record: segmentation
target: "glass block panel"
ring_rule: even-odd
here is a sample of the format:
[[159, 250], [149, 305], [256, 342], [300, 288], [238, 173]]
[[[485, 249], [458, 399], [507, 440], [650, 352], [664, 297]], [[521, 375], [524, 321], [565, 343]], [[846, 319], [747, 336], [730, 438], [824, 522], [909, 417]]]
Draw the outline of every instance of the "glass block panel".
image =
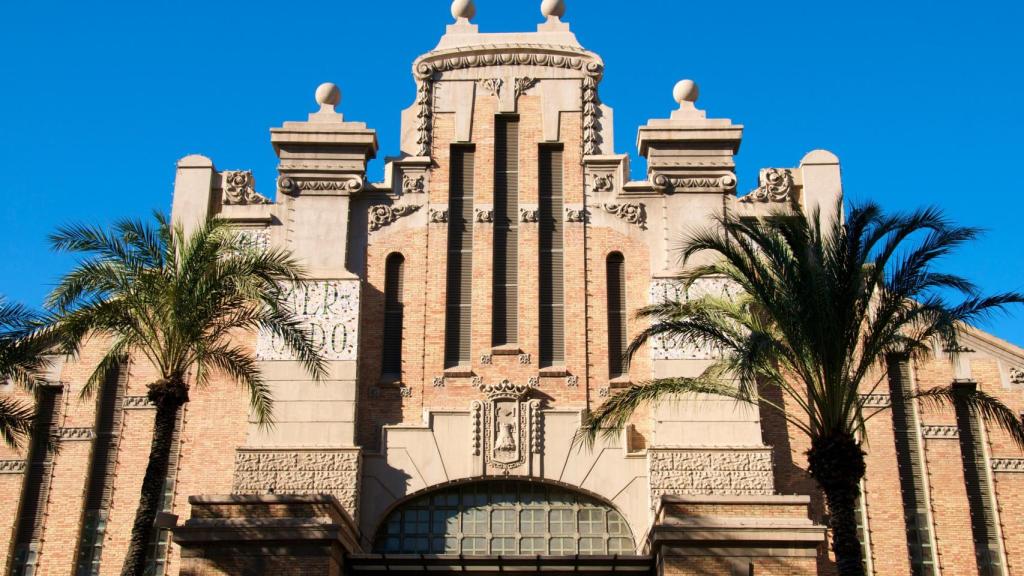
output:
[[513, 555], [517, 553], [516, 539], [508, 537], [500, 537], [498, 538], [493, 538], [491, 544], [491, 554], [498, 554]]
[[579, 511], [579, 530], [580, 534], [588, 535], [593, 534], [605, 534], [605, 515], [604, 510], [593, 508], [586, 508]]
[[520, 512], [520, 533], [527, 535], [542, 535], [546, 533], [546, 512], [542, 509], [525, 509]]
[[516, 533], [516, 511], [512, 509], [498, 509], [491, 512], [491, 532], [496, 535], [511, 535]]
[[628, 526], [622, 516], [616, 511], [612, 510], [608, 512], [608, 533], [611, 535], [620, 536], [629, 536], [630, 534]]
[[482, 535], [487, 533], [488, 515], [487, 510], [477, 509], [471, 509], [464, 511], [462, 519], [463, 533], [470, 535]]
[[635, 554], [636, 552], [634, 544], [631, 538], [613, 537], [608, 540], [608, 552], [611, 554]]
[[606, 552], [605, 539], [602, 537], [582, 537], [579, 542], [579, 554], [605, 554]]
[[567, 555], [576, 554], [575, 538], [561, 537], [555, 537], [550, 539], [550, 555]]
[[550, 511], [549, 517], [550, 519], [549, 526], [551, 535], [564, 535], [576, 533], [575, 518], [575, 511], [570, 509], [556, 509]]
[[481, 537], [463, 538], [462, 545], [462, 553], [468, 555], [487, 555], [487, 546], [486, 539]]
[[542, 555], [547, 553], [546, 539], [539, 537], [523, 537], [520, 543], [520, 553], [526, 555]]

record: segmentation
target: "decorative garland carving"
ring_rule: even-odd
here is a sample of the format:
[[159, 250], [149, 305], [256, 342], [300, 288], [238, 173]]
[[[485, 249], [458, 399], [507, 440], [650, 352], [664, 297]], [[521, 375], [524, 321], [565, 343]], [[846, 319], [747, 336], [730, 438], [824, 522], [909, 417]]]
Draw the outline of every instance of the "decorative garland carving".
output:
[[600, 149], [598, 139], [598, 132], [599, 128], [598, 117], [598, 106], [599, 102], [597, 92], [598, 79], [594, 77], [588, 77], [583, 80], [582, 102], [583, 112], [583, 139], [584, 155], [600, 154]]
[[493, 223], [494, 219], [494, 214], [493, 210], [488, 210], [476, 208], [474, 211], [474, 218], [475, 222], [480, 223]]
[[417, 139], [416, 141], [419, 146], [418, 153], [419, 156], [431, 156], [432, 148], [433, 85], [433, 81], [429, 76], [420, 78], [417, 89], [417, 103], [419, 107], [417, 113]]
[[734, 190], [737, 184], [737, 180], [734, 174], [727, 174], [715, 177], [674, 177], [658, 173], [651, 179], [652, 185], [656, 191], [670, 193], [677, 191], [691, 191], [695, 192], [704, 191], [727, 191]]
[[520, 222], [527, 223], [538, 223], [538, 210], [530, 208], [520, 208]]
[[889, 394], [861, 394], [860, 397], [862, 401], [862, 407], [871, 408], [883, 408], [891, 405], [891, 398]]
[[435, 224], [446, 223], [448, 222], [448, 209], [440, 209], [430, 208], [428, 211], [428, 221]]
[[244, 171], [223, 171], [222, 176], [223, 204], [228, 205], [271, 204], [270, 200], [255, 191], [254, 177], [251, 171], [248, 170]]
[[924, 425], [921, 427], [922, 433], [922, 437], [928, 439], [959, 439], [959, 428], [955, 425]]
[[406, 204], [401, 206], [381, 205], [376, 205], [371, 207], [369, 211], [369, 230], [374, 231], [384, 227], [394, 222], [400, 218], [419, 210], [420, 206], [415, 204]]
[[142, 395], [140, 396], [125, 396], [123, 400], [123, 409], [154, 409], [157, 407], [149, 400], [148, 396]]
[[565, 216], [566, 222], [573, 223], [584, 223], [588, 221], [589, 213], [588, 209], [581, 207], [579, 208], [565, 207]]
[[592, 190], [596, 192], [612, 192], [615, 188], [615, 177], [613, 173], [596, 173], [592, 175]]
[[27, 467], [26, 460], [0, 460], [0, 474], [17, 474], [24, 473]]
[[477, 399], [471, 402], [471, 437], [472, 455], [479, 456], [481, 452], [482, 444], [482, 431], [483, 403]]
[[792, 193], [794, 185], [792, 170], [787, 169], [769, 168], [761, 170], [759, 179], [760, 183], [759, 187], [739, 200], [744, 203], [761, 202], [783, 202], [792, 200]]
[[530, 423], [530, 451], [534, 454], [541, 454], [543, 450], [542, 441], [543, 436], [541, 412], [540, 409], [540, 400], [535, 399], [528, 402], [529, 417]]
[[515, 97], [517, 98], [531, 88], [539, 83], [538, 79], [530, 77], [519, 77], [515, 79], [514, 90]]
[[402, 189], [403, 194], [422, 193], [425, 191], [425, 175], [421, 174], [416, 175], [408, 174], [403, 174]]
[[293, 195], [303, 192], [343, 192], [354, 193], [362, 190], [364, 184], [362, 178], [353, 178], [337, 180], [309, 179], [301, 179], [296, 177], [283, 175], [278, 178], [278, 192]]
[[1024, 458], [991, 458], [991, 464], [993, 472], [1024, 473]]
[[645, 205], [640, 202], [636, 203], [605, 203], [600, 206], [607, 212], [615, 215], [627, 222], [635, 225], [645, 230], [647, 225]]
[[1024, 369], [1017, 368], [1012, 366], [1009, 370], [1009, 376], [1011, 383], [1016, 384], [1024, 384]]
[[481, 87], [491, 95], [496, 97], [500, 95], [503, 82], [502, 78], [489, 78], [487, 79], [483, 79], [479, 81]]

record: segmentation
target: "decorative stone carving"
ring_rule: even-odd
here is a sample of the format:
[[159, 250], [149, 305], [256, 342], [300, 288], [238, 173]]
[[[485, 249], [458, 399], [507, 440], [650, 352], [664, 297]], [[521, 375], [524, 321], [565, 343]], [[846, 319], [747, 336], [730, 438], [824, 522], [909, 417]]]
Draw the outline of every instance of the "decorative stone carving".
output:
[[471, 379], [471, 385], [474, 387], [478, 388], [482, 387], [484, 382], [482, 376], [473, 376]]
[[531, 77], [519, 77], [515, 79], [514, 93], [516, 98], [523, 94], [528, 90], [538, 84], [539, 80]]
[[891, 402], [891, 398], [889, 394], [861, 394], [860, 397], [862, 401], [862, 406], [866, 408], [882, 408], [890, 406]]
[[572, 388], [577, 388], [579, 384], [579, 377], [576, 375], [570, 375], [566, 377], [566, 383], [567, 387]]
[[1024, 473], [1024, 458], [991, 458], [991, 464], [993, 472]]
[[232, 492], [238, 494], [333, 494], [353, 517], [357, 517], [360, 457], [358, 449], [320, 450], [261, 450], [239, 449], [236, 453]]
[[325, 192], [354, 193], [362, 190], [364, 183], [361, 178], [331, 179], [333, 180], [300, 178], [292, 176], [283, 175], [278, 178], [278, 191], [285, 194], [294, 195], [302, 193], [321, 193]]
[[415, 204], [406, 204], [398, 206], [382, 205], [376, 205], [371, 207], [369, 211], [369, 230], [374, 231], [388, 225], [402, 217], [419, 210], [420, 206]]
[[404, 398], [411, 398], [413, 394], [412, 388], [407, 386], [399, 386], [399, 395]]
[[1009, 376], [1011, 384], [1024, 384], [1024, 369], [1017, 368], [1012, 366], [1009, 370]]
[[494, 214], [493, 210], [488, 210], [476, 208], [474, 211], [474, 218], [475, 222], [480, 223], [493, 223], [494, 219]]
[[615, 189], [615, 177], [613, 173], [596, 173], [592, 175], [592, 182], [591, 187], [594, 192], [613, 192]]
[[772, 461], [770, 448], [752, 450], [725, 449], [721, 450], [695, 449], [649, 449], [648, 454], [650, 469], [651, 503], [657, 503], [664, 494], [681, 495], [772, 495], [774, 491]]
[[589, 211], [585, 208], [581, 207], [577, 208], [569, 207], [565, 207], [565, 216], [566, 222], [573, 223], [584, 223], [588, 221]]
[[20, 474], [25, 472], [27, 465], [25, 460], [0, 460], [0, 474]]
[[763, 202], [784, 202], [794, 200], [792, 194], [794, 185], [794, 181], [791, 170], [787, 169], [769, 168], [760, 170], [759, 187], [739, 200], [744, 203]]
[[646, 229], [646, 214], [645, 205], [641, 202], [635, 203], [605, 203], [600, 206], [607, 212], [614, 215], [631, 224], [635, 224], [642, 229]]
[[736, 175], [730, 174], [708, 177], [674, 177], [658, 173], [651, 178], [652, 185], [657, 191], [666, 193], [681, 192], [723, 192], [734, 190], [737, 184]]
[[[285, 299], [301, 321], [311, 332], [314, 344], [318, 347], [326, 360], [355, 360], [358, 335], [359, 281], [326, 280], [300, 283], [287, 287]], [[258, 360], [296, 360], [294, 356], [281, 340], [269, 332], [261, 330], [257, 339], [256, 354]]]
[[531, 355], [527, 353], [522, 353], [524, 354], [519, 354], [518, 359], [519, 363], [523, 365], [527, 365], [531, 364], [532, 358], [531, 360]]
[[589, 155], [600, 154], [598, 111], [599, 102], [597, 92], [598, 78], [594, 77], [588, 77], [583, 80], [582, 100], [583, 116], [583, 140], [584, 154]]
[[222, 176], [223, 204], [228, 205], [271, 204], [270, 200], [255, 191], [254, 177], [251, 171], [223, 171]]
[[480, 356], [480, 363], [483, 365], [491, 365], [493, 361], [493, 358], [491, 354], [485, 354]]
[[402, 187], [402, 194], [424, 193], [425, 189], [425, 174], [403, 174]]
[[538, 210], [534, 208], [520, 208], [520, 222], [527, 223], [538, 223]]
[[123, 409], [154, 409], [157, 407], [149, 400], [148, 396], [142, 395], [140, 396], [125, 396], [123, 400]]
[[[488, 397], [486, 402], [475, 401], [471, 406], [471, 415], [477, 404], [482, 404], [482, 433], [484, 460], [488, 469], [497, 469], [508, 475], [510, 470], [523, 466], [526, 462], [528, 447], [533, 448], [540, 423], [539, 400], [532, 400], [527, 402], [525, 398], [533, 386], [529, 385], [515, 384], [508, 380], [503, 380], [496, 384], [480, 386], [481, 391]], [[475, 428], [474, 436], [478, 435]]]
[[93, 427], [59, 427], [57, 435], [60, 441], [88, 441], [96, 438]]
[[438, 388], [445, 387], [446, 383], [445, 377], [441, 376], [437, 376], [433, 378], [433, 387]]
[[486, 52], [480, 53], [470, 53], [464, 48], [454, 49], [450, 52], [440, 51], [433, 51], [417, 61], [413, 68], [415, 76], [422, 80], [432, 79], [434, 74], [459, 69], [483, 67], [519, 65], [524, 66], [543, 66], [581, 71], [596, 82], [603, 74], [603, 63], [593, 54], [581, 49], [563, 46], [557, 47], [560, 51], [576, 53], [576, 56], [563, 54], [550, 54], [548, 47], [524, 44], [505, 48], [499, 53]]
[[[723, 278], [703, 278], [692, 283], [688, 289], [681, 280], [663, 279], [653, 281], [650, 290], [650, 304], [656, 304], [668, 301], [678, 301], [683, 302], [709, 295], [730, 298], [737, 288]], [[698, 346], [691, 343], [682, 343], [676, 340], [659, 336], [651, 339], [651, 355], [654, 360], [700, 359], [705, 360], [718, 358], [720, 353], [708, 346]]]
[[474, 400], [471, 404], [471, 438], [472, 454], [479, 457], [482, 447], [482, 431], [483, 403], [478, 400]]
[[540, 454], [543, 452], [542, 439], [543, 439], [542, 420], [539, 400], [531, 400], [527, 405], [529, 410], [530, 434], [530, 451], [534, 454]]
[[428, 211], [428, 221], [435, 224], [444, 223], [448, 222], [448, 209], [440, 209], [430, 208]]
[[481, 87], [489, 94], [496, 97], [500, 95], [503, 82], [502, 78], [489, 78], [487, 79], [483, 79], [479, 81]]
[[540, 380], [538, 376], [530, 376], [528, 379], [528, 385], [531, 387], [538, 387], [540, 383]]
[[949, 439], [959, 439], [959, 428], [955, 425], [924, 425], [921, 427], [922, 437], [928, 439], [944, 440]]
[[604, 398], [609, 397], [610, 393], [610, 388], [608, 387], [602, 387], [598, 389], [598, 396]]
[[239, 250], [244, 252], [257, 254], [265, 252], [269, 249], [270, 241], [270, 234], [269, 230], [263, 229], [238, 229], [235, 234]]
[[417, 89], [417, 97], [416, 102], [418, 106], [417, 117], [417, 133], [418, 155], [428, 157], [432, 155], [432, 127], [433, 105], [433, 81], [428, 75], [420, 77]]

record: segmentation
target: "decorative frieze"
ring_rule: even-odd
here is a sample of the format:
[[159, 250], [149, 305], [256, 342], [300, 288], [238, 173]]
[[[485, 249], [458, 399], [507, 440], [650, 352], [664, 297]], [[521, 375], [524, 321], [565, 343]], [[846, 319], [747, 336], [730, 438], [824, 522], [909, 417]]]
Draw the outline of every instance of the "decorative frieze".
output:
[[394, 222], [400, 218], [410, 214], [420, 209], [420, 206], [416, 204], [405, 204], [397, 206], [389, 205], [376, 205], [371, 207], [369, 211], [369, 230], [374, 231], [384, 227]]
[[597, 90], [598, 78], [591, 75], [583, 80], [582, 89], [583, 131], [583, 151], [585, 155], [591, 155], [600, 154], [599, 129], [599, 102]]
[[494, 210], [486, 209], [474, 208], [474, 221], [478, 223], [493, 223], [494, 219]]
[[1024, 473], [1024, 458], [991, 458], [991, 464], [993, 472], [1020, 473]]
[[652, 449], [648, 450], [652, 503], [659, 502], [662, 495], [772, 495], [774, 491], [772, 459], [770, 449], [723, 449], [719, 450], [699, 449]]
[[437, 224], [448, 223], [448, 210], [444, 209], [428, 208], [428, 221], [431, 223]]
[[[687, 286], [685, 282], [673, 279], [660, 279], [652, 282], [650, 290], [650, 304], [657, 304], [668, 301], [677, 301], [682, 302], [706, 296], [713, 296], [730, 298], [737, 289], [724, 278], [701, 278]], [[692, 359], [705, 360], [719, 357], [718, 351], [707, 345], [700, 345], [690, 342], [683, 342], [663, 336], [656, 336], [651, 339], [650, 347], [653, 360], [671, 360]]]
[[575, 207], [565, 206], [565, 221], [569, 223], [586, 223], [588, 220], [589, 213], [587, 209], [583, 207]]
[[763, 202], [785, 202], [794, 200], [793, 194], [794, 182], [792, 170], [787, 169], [769, 168], [760, 170], [759, 187], [740, 199], [739, 201], [744, 203]]
[[860, 397], [862, 402], [862, 406], [868, 408], [884, 408], [891, 405], [891, 398], [889, 394], [861, 394]]
[[301, 178], [285, 175], [278, 177], [278, 192], [295, 196], [301, 193], [354, 193], [359, 191], [365, 186], [362, 178], [327, 179], [317, 178]]
[[641, 202], [635, 203], [605, 203], [600, 206], [607, 212], [615, 215], [628, 223], [636, 225], [642, 229], [647, 229], [647, 219], [645, 205]]
[[424, 174], [403, 174], [402, 183], [402, 194], [409, 194], [424, 193], [426, 184], [425, 182], [426, 178]]
[[255, 191], [254, 177], [251, 171], [223, 171], [222, 177], [223, 205], [272, 204], [270, 200]]
[[295, 450], [239, 449], [236, 453], [232, 492], [238, 494], [330, 494], [335, 496], [343, 506], [353, 517], [357, 517], [357, 498], [359, 483], [359, 449], [319, 450]]
[[418, 106], [417, 115], [417, 137], [416, 141], [419, 148], [417, 152], [419, 156], [430, 157], [432, 152], [432, 127], [433, 105], [433, 82], [429, 74], [420, 77], [417, 88], [417, 97], [416, 102]]
[[921, 427], [922, 437], [926, 439], [946, 440], [959, 439], [959, 428], [955, 425], [922, 425]]
[[0, 474], [20, 474], [25, 472], [27, 465], [25, 460], [0, 460]]
[[96, 437], [94, 429], [91, 427], [59, 427], [57, 435], [61, 442], [72, 441], [87, 441], [92, 440]]
[[149, 399], [147, 395], [141, 395], [139, 396], [125, 396], [123, 400], [123, 409], [155, 409], [156, 407]]
[[666, 193], [681, 192], [727, 192], [735, 189], [737, 182], [735, 175], [729, 174], [718, 176], [694, 177], [676, 177], [658, 173], [651, 178], [652, 185], [657, 191]]
[[[285, 294], [285, 299], [302, 323], [309, 329], [314, 345], [318, 347], [326, 360], [355, 360], [358, 334], [359, 286], [358, 281], [327, 280], [306, 282], [290, 285]], [[258, 360], [296, 360], [295, 356], [280, 338], [265, 330], [261, 330], [257, 339], [256, 354]]]
[[542, 66], [581, 71], [594, 80], [599, 80], [603, 70], [603, 65], [597, 57], [588, 52], [563, 46], [558, 47], [559, 51], [579, 53], [577, 55], [551, 54], [548, 47], [525, 44], [521, 45], [504, 47], [501, 53], [487, 52], [466, 54], [467, 50], [459, 47], [458, 53], [448, 53], [441, 51], [434, 51], [426, 55], [414, 64], [414, 72], [417, 78], [424, 80], [432, 79], [434, 74], [459, 69], [498, 66]]

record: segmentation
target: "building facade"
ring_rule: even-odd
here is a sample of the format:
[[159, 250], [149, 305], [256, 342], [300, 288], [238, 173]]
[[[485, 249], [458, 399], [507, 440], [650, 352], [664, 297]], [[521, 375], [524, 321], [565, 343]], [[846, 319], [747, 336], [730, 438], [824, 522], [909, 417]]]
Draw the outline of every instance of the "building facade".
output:
[[[699, 374], [716, 352], [654, 340], [628, 366], [620, 360], [628, 340], [643, 328], [634, 311], [658, 300], [730, 291], [724, 282], [707, 281], [682, 289], [674, 241], [726, 212], [754, 216], [774, 210], [833, 211], [842, 193], [839, 160], [826, 150], [810, 151], [795, 167], [762, 169], [758, 183], [743, 187], [734, 173], [743, 127], [700, 110], [696, 84], [683, 80], [672, 91], [678, 107], [638, 128], [637, 148], [647, 164], [646, 180], [631, 180], [628, 155], [616, 153], [611, 108], [599, 98], [603, 60], [582, 47], [563, 19], [563, 3], [545, 0], [537, 32], [482, 34], [472, 22], [473, 2], [455, 0], [452, 23], [436, 47], [413, 62], [416, 96], [403, 114], [400, 151], [386, 160], [384, 182], [367, 182], [366, 165], [378, 152], [375, 131], [338, 113], [340, 90], [328, 83], [316, 90], [317, 111], [270, 131], [279, 161], [275, 200], [259, 193], [249, 170], [219, 170], [204, 156], [188, 156], [178, 161], [172, 215], [187, 227], [212, 217], [230, 221], [255, 250], [286, 247], [304, 262], [309, 280], [288, 296], [330, 362], [329, 380], [315, 383], [281, 344], [263, 333], [247, 337], [274, 392], [276, 425], [269, 429], [252, 422], [243, 391], [227, 380], [215, 380], [186, 405], [179, 423], [158, 540], [149, 553], [153, 574], [349, 574], [464, 570], [577, 571], [683, 574], [833, 574], [821, 497], [806, 472], [806, 440], [776, 414], [712, 397], [681, 397], [641, 411], [621, 434], [586, 448], [573, 443], [582, 415], [624, 387], [655, 377]], [[1024, 411], [1024, 350], [973, 330], [955, 364], [942, 349], [928, 362], [894, 364], [879, 387], [864, 391], [871, 406], [888, 410], [867, 425], [868, 473], [859, 507], [866, 566], [872, 574], [1024, 574], [1024, 457], [1007, 437], [963, 414], [900, 401], [902, 391], [958, 383], [977, 386]], [[37, 393], [43, 425], [26, 451], [0, 450], [0, 563], [8, 574], [116, 574], [124, 557], [148, 453], [154, 412], [144, 393], [154, 371], [139, 360], [128, 364], [90, 400], [77, 395], [103, 351], [96, 341], [80, 357], [59, 362]]]

